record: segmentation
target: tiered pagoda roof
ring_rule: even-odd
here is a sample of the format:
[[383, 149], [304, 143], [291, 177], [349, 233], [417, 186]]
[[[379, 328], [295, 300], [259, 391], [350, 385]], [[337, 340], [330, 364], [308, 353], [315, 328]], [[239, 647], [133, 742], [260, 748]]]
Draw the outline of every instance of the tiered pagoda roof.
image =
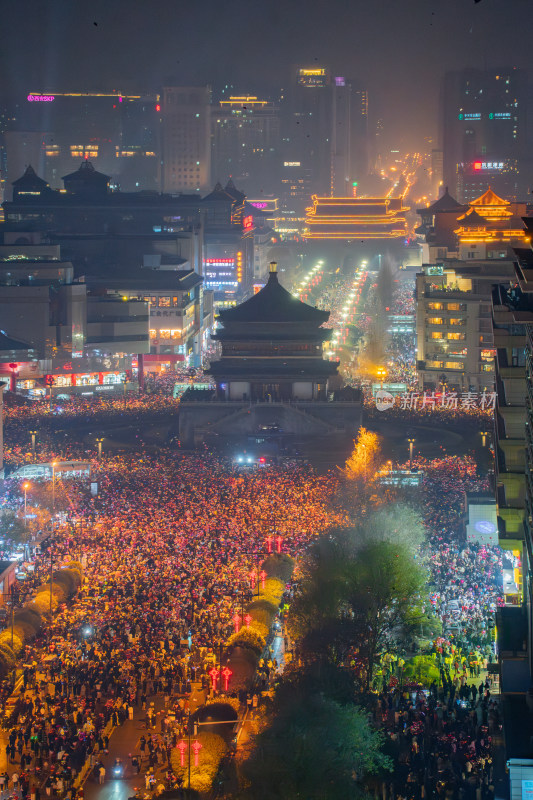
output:
[[504, 243], [525, 240], [525, 233], [520, 216], [516, 213], [517, 207], [526, 204], [513, 204], [497, 195], [490, 187], [484, 194], [469, 203], [469, 210], [457, 218], [458, 227], [454, 232], [462, 243], [468, 242], [473, 243], [479, 242], [492, 243], [500, 242]]
[[423, 208], [417, 209], [417, 213], [424, 216], [432, 216], [437, 213], [448, 212], [453, 212], [457, 213], [467, 208], [450, 195], [448, 187], [446, 187], [444, 194], [429, 206]]
[[254, 324], [261, 323], [287, 324], [298, 323], [308, 323], [317, 328], [329, 320], [330, 312], [313, 307], [296, 298], [282, 286], [278, 279], [278, 273], [272, 270], [266, 284], [260, 291], [238, 306], [220, 311], [218, 318], [223, 324], [240, 323]]
[[403, 198], [368, 198], [348, 197], [344, 198], [320, 197], [312, 197], [313, 205], [307, 209], [305, 239], [339, 240], [360, 239], [392, 239], [404, 237], [407, 229], [405, 214], [409, 209], [403, 206]]
[[237, 377], [242, 380], [308, 380], [322, 382], [337, 374], [338, 364], [324, 359], [322, 355], [322, 343], [330, 338], [332, 331], [321, 326], [329, 320], [329, 312], [311, 306], [296, 298], [280, 284], [275, 263], [271, 263], [269, 281], [262, 290], [238, 306], [220, 311], [218, 318], [223, 327], [213, 336], [222, 343], [222, 359], [211, 363], [210, 373], [218, 380], [233, 379]]

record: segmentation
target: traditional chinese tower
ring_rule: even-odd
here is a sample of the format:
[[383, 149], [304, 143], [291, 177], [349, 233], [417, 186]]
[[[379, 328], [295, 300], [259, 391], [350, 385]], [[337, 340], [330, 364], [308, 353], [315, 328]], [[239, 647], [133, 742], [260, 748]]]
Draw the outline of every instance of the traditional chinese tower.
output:
[[219, 394], [230, 400], [259, 401], [269, 402], [327, 400], [328, 379], [337, 375], [338, 363], [323, 359], [323, 343], [331, 338], [331, 330], [323, 327], [329, 318], [329, 312], [312, 307], [295, 298], [279, 283], [276, 262], [271, 262], [268, 282], [262, 290], [239, 306], [220, 312], [218, 319], [223, 327], [213, 336], [221, 342], [222, 358], [211, 364], [210, 372], [216, 381]]

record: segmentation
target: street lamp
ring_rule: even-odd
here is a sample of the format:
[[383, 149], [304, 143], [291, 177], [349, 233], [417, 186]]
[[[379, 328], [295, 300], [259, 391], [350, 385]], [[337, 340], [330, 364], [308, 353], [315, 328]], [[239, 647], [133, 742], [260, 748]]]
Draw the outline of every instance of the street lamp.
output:
[[409, 467], [410, 471], [412, 469], [413, 451], [413, 447], [416, 440], [413, 438], [408, 438], [407, 440], [409, 444]]
[[37, 431], [35, 430], [30, 430], [29, 433], [31, 434], [32, 444], [32, 453], [34, 460], [36, 457], [36, 439]]
[[[54, 461], [53, 460], [51, 464], [52, 468], [52, 491], [53, 511], [53, 515], [55, 515], [55, 469], [57, 465], [58, 464]], [[53, 523], [52, 521], [52, 525], [53, 527]]]
[[102, 444], [104, 440], [104, 436], [100, 438], [96, 438], [96, 440], [98, 448], [98, 459], [101, 460], [102, 456]]
[[387, 371], [385, 367], [378, 367], [377, 371], [376, 371], [378, 379], [380, 380], [381, 385], [381, 389], [383, 389], [383, 382], [387, 374]]
[[482, 437], [482, 447], [484, 448], [486, 445], [486, 440], [490, 433], [489, 431], [480, 431], [480, 433]]
[[28, 481], [23, 484], [24, 494], [24, 521], [25, 527], [27, 527], [27, 492], [30, 487], [31, 489], [31, 485]]

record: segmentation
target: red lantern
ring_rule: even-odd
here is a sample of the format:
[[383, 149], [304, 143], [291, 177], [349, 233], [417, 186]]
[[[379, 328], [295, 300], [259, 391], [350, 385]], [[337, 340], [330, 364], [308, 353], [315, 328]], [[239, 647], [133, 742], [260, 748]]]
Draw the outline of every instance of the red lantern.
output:
[[282, 537], [278, 535], [276, 538], [276, 545], [278, 555], [280, 552], [281, 554], [281, 549]]
[[270, 534], [266, 539], [267, 543], [268, 553], [271, 553], [272, 551], [272, 544], [273, 538]]
[[266, 573], [263, 569], [260, 573], [261, 585], [261, 587], [264, 591], [265, 585]]
[[235, 633], [238, 633], [239, 630], [240, 618], [238, 614], [235, 614], [233, 618], [233, 620], [235, 627]]
[[217, 682], [219, 678], [219, 672], [217, 668], [213, 667], [209, 672], [209, 674], [212, 680], [212, 688], [215, 693], [216, 689]]
[[252, 588], [254, 585], [256, 580], [257, 574], [255, 570], [252, 570], [249, 575]]
[[229, 680], [232, 675], [233, 674], [231, 668], [230, 670], [227, 666], [222, 670], [222, 674], [224, 678], [225, 686], [225, 691], [227, 691], [228, 690]]
[[182, 768], [184, 765], [185, 752], [187, 749], [187, 743], [183, 740], [181, 740], [178, 744], [177, 746], [180, 751], [180, 762]]
[[252, 620], [252, 618], [250, 614], [246, 614], [245, 618], [244, 616], [244, 620], [247, 628], [249, 626]]
[[198, 761], [199, 751], [200, 751], [202, 747], [201, 743], [196, 740], [192, 743], [192, 747], [194, 754], [194, 766], [197, 767], [198, 765]]

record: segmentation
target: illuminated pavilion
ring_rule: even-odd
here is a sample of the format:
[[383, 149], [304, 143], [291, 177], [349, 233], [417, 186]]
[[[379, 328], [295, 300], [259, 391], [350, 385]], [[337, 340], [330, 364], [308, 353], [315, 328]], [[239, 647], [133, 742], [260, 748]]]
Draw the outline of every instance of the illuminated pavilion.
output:
[[397, 239], [405, 237], [407, 230], [405, 214], [409, 209], [403, 205], [403, 198], [319, 197], [315, 195], [312, 197], [313, 205], [306, 210], [306, 239], [335, 240], [368, 239]]
[[514, 243], [518, 244], [527, 240], [523, 225], [522, 217], [526, 212], [526, 203], [512, 203], [498, 196], [490, 187], [484, 194], [469, 203], [468, 210], [456, 218], [458, 226], [454, 231], [458, 238], [460, 244], [495, 243]]

